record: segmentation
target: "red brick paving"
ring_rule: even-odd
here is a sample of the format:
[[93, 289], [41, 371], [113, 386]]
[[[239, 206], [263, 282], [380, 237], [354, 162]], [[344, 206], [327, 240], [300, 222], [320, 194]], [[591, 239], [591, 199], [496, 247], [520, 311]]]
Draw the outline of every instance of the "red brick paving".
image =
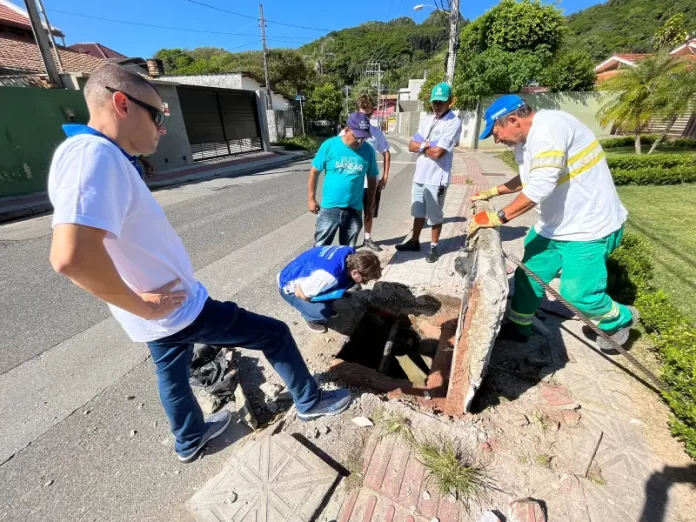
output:
[[563, 406], [573, 404], [575, 401], [570, 397], [570, 393], [567, 387], [563, 386], [550, 386], [542, 388], [541, 393], [542, 397], [550, 404], [553, 406]]
[[461, 516], [459, 506], [451, 497], [441, 498], [434, 483], [427, 479], [425, 469], [403, 441], [394, 436], [380, 437], [377, 433], [373, 433], [366, 446], [363, 463], [364, 479], [363, 486], [349, 495], [342, 508], [338, 520], [342, 522], [428, 522], [436, 516], [442, 522], [457, 522]]

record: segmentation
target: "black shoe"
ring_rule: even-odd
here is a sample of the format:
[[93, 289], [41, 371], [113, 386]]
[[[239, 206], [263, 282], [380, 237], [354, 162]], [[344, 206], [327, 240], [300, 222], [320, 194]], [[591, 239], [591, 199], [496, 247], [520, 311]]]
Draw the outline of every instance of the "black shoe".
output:
[[504, 340], [508, 340], [520, 343], [525, 343], [528, 341], [529, 337], [521, 333], [513, 323], [508, 321], [502, 324], [501, 328], [497, 337], [497, 339]]
[[437, 246], [431, 246], [427, 255], [426, 256], [426, 262], [431, 263], [435, 263], [439, 259], [439, 255], [438, 251]]
[[365, 238], [363, 246], [368, 248], [373, 251], [378, 252], [380, 252], [384, 250], [378, 245], [370, 238]]
[[320, 334], [328, 332], [327, 331], [327, 327], [323, 324], [318, 323], [310, 321], [309, 321], [305, 319], [305, 323], [307, 327], [311, 332]]
[[399, 251], [411, 251], [416, 252], [420, 251], [420, 244], [418, 241], [410, 240], [405, 243], [400, 244], [396, 245], [396, 250]]

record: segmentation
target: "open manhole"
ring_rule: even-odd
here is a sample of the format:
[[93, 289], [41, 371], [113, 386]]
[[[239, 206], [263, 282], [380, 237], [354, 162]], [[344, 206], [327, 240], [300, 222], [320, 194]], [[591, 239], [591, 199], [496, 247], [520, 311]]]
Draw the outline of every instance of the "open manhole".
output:
[[423, 339], [415, 330], [408, 316], [404, 315], [396, 316], [386, 312], [372, 309], [365, 314], [350, 339], [338, 354], [338, 358], [349, 363], [355, 363], [378, 372], [393, 379], [407, 380], [416, 385], [424, 386], [433, 363], [433, 358], [437, 348], [437, 339]]
[[350, 334], [348, 340], [337, 354], [332, 367], [333, 371], [345, 381], [357, 387], [412, 396], [428, 400], [435, 410], [441, 407], [436, 398], [445, 400], [458, 314], [458, 310], [452, 307], [444, 307], [432, 316], [398, 313], [369, 305]]

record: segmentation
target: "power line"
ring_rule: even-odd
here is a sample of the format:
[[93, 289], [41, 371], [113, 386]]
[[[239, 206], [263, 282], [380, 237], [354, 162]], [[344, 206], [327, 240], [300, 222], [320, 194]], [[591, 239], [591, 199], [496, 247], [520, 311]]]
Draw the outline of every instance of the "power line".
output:
[[[256, 20], [259, 18], [247, 15], [246, 15], [225, 9], [202, 2], [195, 0], [185, 0], [188, 2], [206, 7], [211, 9], [246, 18], [250, 18]], [[333, 29], [319, 28], [309, 27], [290, 24], [270, 20], [266, 19], [266, 23], [271, 23], [273, 24], [302, 29], [318, 31], [325, 32], [330, 32], [334, 31]]]
[[[209, 30], [202, 30], [179, 27], [150, 24], [125, 20], [112, 19], [108, 18], [65, 11], [58, 9], [50, 9], [53, 12], [85, 18], [124, 24], [154, 28], [164, 29], [197, 33], [216, 34], [230, 36], [256, 36], [255, 34], [247, 33], [233, 33]], [[297, 36], [283, 35], [282, 38], [304, 40], [307, 38]]]

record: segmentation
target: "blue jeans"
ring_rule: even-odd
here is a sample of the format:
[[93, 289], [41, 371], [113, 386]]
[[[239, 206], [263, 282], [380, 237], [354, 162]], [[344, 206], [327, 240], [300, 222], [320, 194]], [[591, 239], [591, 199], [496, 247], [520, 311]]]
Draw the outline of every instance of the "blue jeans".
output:
[[339, 233], [339, 245], [346, 246], [356, 247], [358, 237], [362, 227], [362, 212], [351, 208], [346, 209], [336, 208], [322, 208], [319, 213], [316, 223], [315, 234], [314, 238], [315, 242], [315, 247], [332, 245], [337, 229]]
[[285, 383], [294, 400], [298, 412], [306, 412], [319, 400], [320, 392], [317, 383], [311, 375], [286, 324], [278, 320], [250, 312], [231, 302], [220, 302], [209, 298], [195, 321], [183, 330], [168, 337], [147, 343], [156, 368], [159, 395], [172, 431], [176, 438], [175, 449], [179, 454], [187, 454], [196, 447], [207, 429], [202, 412], [191, 389], [189, 378], [194, 343], [207, 344], [225, 347], [239, 347], [261, 351]]
[[294, 308], [299, 311], [304, 319], [311, 322], [322, 324], [328, 323], [331, 318], [333, 310], [332, 305], [333, 301], [311, 302], [301, 299], [294, 294], [286, 294], [281, 288], [280, 293], [283, 299]]

